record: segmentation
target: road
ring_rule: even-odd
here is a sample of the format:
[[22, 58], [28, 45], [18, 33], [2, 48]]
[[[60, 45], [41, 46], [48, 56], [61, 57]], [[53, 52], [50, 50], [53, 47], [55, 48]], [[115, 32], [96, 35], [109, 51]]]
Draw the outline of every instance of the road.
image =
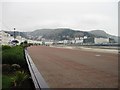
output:
[[118, 55], [114, 53], [110, 53], [94, 52], [90, 51], [76, 50], [61, 48], [57, 48], [45, 46], [32, 46], [28, 48], [28, 51], [33, 61], [38, 69], [49, 86], [51, 88], [114, 88], [118, 87]]

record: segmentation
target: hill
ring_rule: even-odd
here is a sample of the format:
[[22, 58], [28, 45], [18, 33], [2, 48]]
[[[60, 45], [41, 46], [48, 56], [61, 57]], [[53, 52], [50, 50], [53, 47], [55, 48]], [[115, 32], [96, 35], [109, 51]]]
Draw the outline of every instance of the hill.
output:
[[110, 35], [108, 34], [103, 30], [93, 30], [88, 33], [90, 33], [96, 36], [97, 37], [101, 37], [106, 38]]
[[76, 37], [82, 36], [93, 37], [100, 37], [107, 38], [111, 38], [115, 40], [115, 42], [118, 42], [118, 37], [116, 36], [111, 35], [107, 33], [103, 30], [94, 30], [87, 32], [85, 31], [75, 30], [67, 28], [59, 28], [55, 29], [39, 29], [32, 32], [30, 32], [27, 34], [33, 37], [37, 37], [42, 36], [43, 38], [55, 40], [61, 40], [68, 39], [66, 40], [72, 39]]
[[[23, 32], [15, 31], [15, 36], [21, 36], [25, 38], [27, 38], [26, 32]], [[14, 36], [14, 32], [12, 31], [4, 31], [7, 33], [11, 35], [12, 36]]]
[[81, 37], [86, 36], [91, 37], [95, 36], [87, 32], [82, 31], [78, 31], [77, 29], [77, 31], [67, 28], [59, 28], [57, 29], [42, 29], [36, 30], [32, 32], [29, 33], [30, 36], [36, 37], [37, 35], [37, 37], [42, 36], [43, 38], [55, 40], [62, 40], [66, 39], [69, 40], [73, 38], [81, 36]]
[[54, 30], [52, 29], [37, 29], [37, 30], [30, 32], [26, 32], [29, 34], [27, 35], [36, 36], [42, 36], [48, 34]]
[[115, 42], [118, 42], [118, 37], [120, 41], [120, 37], [119, 37], [112, 35], [111, 35], [107, 33], [103, 30], [93, 30], [88, 33], [90, 33], [94, 35], [96, 37], [102, 37], [107, 38], [111, 38], [115, 40]]
[[[53, 40], [65, 40], [63, 39], [69, 40], [74, 39], [76, 37], [81, 37], [86, 36], [90, 38], [95, 37], [96, 37], [111, 38], [115, 40], [115, 42], [118, 42], [118, 38], [117, 36], [111, 35], [107, 33], [103, 30], [93, 30], [88, 32], [86, 31], [75, 30], [67, 28], [59, 28], [55, 29], [38, 29], [34, 31], [30, 32], [20, 32], [16, 31], [15, 34], [15, 35], [19, 35], [26, 38], [30, 37], [31, 38], [36, 39], [40, 37], [42, 37], [46, 39]], [[14, 32], [9, 31], [5, 31], [8, 33], [12, 35], [14, 35]], [[120, 38], [119, 36], [119, 40], [120, 42]]]

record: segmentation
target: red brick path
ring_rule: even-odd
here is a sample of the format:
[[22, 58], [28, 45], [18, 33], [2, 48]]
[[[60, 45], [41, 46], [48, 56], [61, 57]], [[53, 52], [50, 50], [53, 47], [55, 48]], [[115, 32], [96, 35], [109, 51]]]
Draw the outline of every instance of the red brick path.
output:
[[117, 87], [118, 81], [118, 74], [117, 76], [118, 70], [118, 58], [117, 54], [104, 53], [87, 51], [75, 50], [59, 48], [53, 48], [45, 46], [33, 46], [28, 48], [28, 51], [33, 61], [42, 75], [45, 80], [51, 88], [112, 88]]

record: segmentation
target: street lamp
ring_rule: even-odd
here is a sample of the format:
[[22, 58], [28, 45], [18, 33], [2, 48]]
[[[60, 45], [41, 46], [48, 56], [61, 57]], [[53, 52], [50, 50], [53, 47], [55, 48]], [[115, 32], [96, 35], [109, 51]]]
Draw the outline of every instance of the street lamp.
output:
[[14, 41], [15, 39], [15, 32], [16, 28], [14, 28]]

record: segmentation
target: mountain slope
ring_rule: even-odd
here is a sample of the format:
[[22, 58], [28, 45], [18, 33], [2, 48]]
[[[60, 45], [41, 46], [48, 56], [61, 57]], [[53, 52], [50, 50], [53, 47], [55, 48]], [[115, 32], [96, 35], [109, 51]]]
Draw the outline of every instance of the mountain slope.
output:
[[29, 35], [34, 36], [42, 36], [49, 33], [53, 31], [53, 29], [37, 29], [37, 30], [30, 32], [28, 32]]
[[110, 35], [105, 32], [106, 31], [100, 30], [93, 30], [88, 33], [90, 33], [96, 36], [97, 37], [108, 37]]
[[[30, 32], [17, 32], [16, 30], [15, 34], [17, 35], [21, 35], [23, 37], [31, 36], [29, 37], [36, 39], [39, 37], [42, 37], [46, 39], [55, 40], [66, 40], [64, 39], [69, 40], [74, 39], [76, 37], [81, 37], [86, 36], [90, 38], [95, 37], [96, 37], [111, 38], [115, 40], [115, 42], [118, 42], [118, 37], [113, 35], [111, 35], [107, 33], [103, 30], [93, 30], [88, 32], [76, 30], [71, 29], [67, 28], [59, 28], [55, 29], [38, 29], [34, 31]], [[12, 36], [14, 33], [15, 32], [6, 31], [6, 32], [11, 34]], [[119, 38], [119, 43], [120, 41], [120, 36]]]
[[[15, 36], [21, 36], [27, 38], [26, 33], [24, 32], [15, 31]], [[14, 31], [4, 31], [7, 33], [11, 35], [12, 36], [14, 36]]]
[[93, 30], [88, 33], [90, 33], [96, 36], [96, 37], [100, 37], [111, 38], [115, 40], [115, 42], [118, 42], [118, 37], [120, 41], [120, 37], [119, 37], [112, 35], [106, 33], [105, 31], [101, 30]]
[[36, 30], [28, 34], [35, 37], [38, 36], [36, 37], [42, 36], [43, 38], [55, 40], [62, 40], [66, 39], [69, 40], [76, 37], [81, 37], [79, 36], [83, 37], [84, 36], [92, 37], [95, 36], [87, 32], [81, 31], [77, 31], [67, 28], [60, 28], [56, 29], [44, 29]]

